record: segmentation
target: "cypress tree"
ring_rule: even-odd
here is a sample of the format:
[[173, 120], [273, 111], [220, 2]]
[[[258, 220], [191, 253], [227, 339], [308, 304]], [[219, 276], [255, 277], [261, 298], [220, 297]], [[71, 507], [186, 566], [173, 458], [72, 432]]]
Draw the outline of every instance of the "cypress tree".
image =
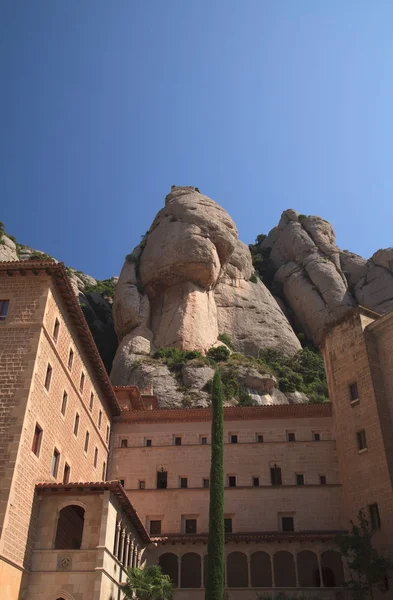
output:
[[213, 378], [212, 393], [212, 413], [211, 446], [210, 493], [208, 550], [207, 573], [205, 600], [223, 600], [224, 592], [224, 467], [223, 463], [224, 453], [224, 426], [223, 399], [220, 374], [217, 370]]

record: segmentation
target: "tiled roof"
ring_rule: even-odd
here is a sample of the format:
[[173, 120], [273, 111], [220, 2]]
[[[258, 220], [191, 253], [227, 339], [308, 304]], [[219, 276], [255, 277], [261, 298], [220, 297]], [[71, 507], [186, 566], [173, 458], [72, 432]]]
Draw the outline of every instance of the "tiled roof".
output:
[[[332, 417], [332, 408], [331, 403], [323, 403], [321, 404], [302, 404], [270, 405], [243, 407], [237, 406], [224, 408], [224, 421], [243, 420], [272, 419], [304, 418], [321, 417]], [[115, 418], [117, 422], [125, 421], [144, 422], [148, 423], [155, 422], [198, 422], [211, 421], [211, 408], [196, 408], [194, 409], [174, 409], [140, 410], [122, 412], [120, 417]]]
[[103, 491], [110, 491], [114, 493], [123, 511], [128, 517], [138, 533], [142, 541], [146, 544], [151, 542], [149, 534], [140, 520], [136, 511], [119, 481], [114, 480], [103, 482], [79, 482], [63, 484], [64, 483], [39, 483], [35, 485], [37, 493], [61, 493], [65, 494], [74, 492], [83, 493], [93, 493]]
[[91, 333], [84, 316], [78, 301], [74, 293], [65, 268], [63, 263], [56, 263], [52, 261], [26, 261], [0, 262], [0, 273], [4, 272], [10, 276], [18, 273], [25, 274], [29, 271], [37, 275], [42, 271], [50, 275], [61, 295], [67, 310], [67, 313], [76, 330], [83, 349], [89, 360], [95, 375], [105, 396], [109, 403], [113, 415], [120, 415], [120, 408], [117, 399]]

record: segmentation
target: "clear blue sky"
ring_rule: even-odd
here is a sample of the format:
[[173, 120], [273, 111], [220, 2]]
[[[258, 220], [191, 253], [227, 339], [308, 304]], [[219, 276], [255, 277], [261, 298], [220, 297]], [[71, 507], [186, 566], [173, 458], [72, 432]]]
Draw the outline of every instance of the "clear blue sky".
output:
[[281, 211], [291, 207], [302, 213], [319, 215], [333, 222], [339, 245], [368, 257], [378, 248], [393, 245], [393, 1], [387, 0], [67, 0], [1, 0], [0, 5], [0, 218], [19, 241], [48, 252], [64, 262], [101, 279], [119, 273], [123, 260], [150, 225], [171, 185], [194, 185], [225, 207], [235, 220], [242, 240], [248, 243], [277, 224]]

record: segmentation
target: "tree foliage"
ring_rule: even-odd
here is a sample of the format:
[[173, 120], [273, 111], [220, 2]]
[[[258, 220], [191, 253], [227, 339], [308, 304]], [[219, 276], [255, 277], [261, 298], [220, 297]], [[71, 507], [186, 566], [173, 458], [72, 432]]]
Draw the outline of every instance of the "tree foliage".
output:
[[212, 414], [211, 447], [210, 494], [209, 519], [208, 553], [207, 574], [207, 582], [205, 596], [205, 600], [222, 600], [224, 593], [224, 464], [224, 416], [222, 391], [220, 374], [217, 370], [213, 378], [212, 393]]
[[351, 531], [347, 534], [337, 536], [336, 541], [347, 565], [351, 578], [346, 584], [348, 588], [352, 590], [354, 599], [361, 600], [368, 597], [373, 598], [373, 586], [378, 584], [383, 587], [385, 579], [392, 568], [392, 563], [390, 558], [379, 554], [372, 544], [372, 539], [375, 532], [366, 519], [363, 509], [358, 512], [358, 523], [351, 522]]
[[173, 585], [169, 575], [165, 575], [162, 571], [161, 567], [157, 565], [147, 565], [144, 569], [138, 568], [129, 568], [127, 572], [127, 581], [123, 588], [126, 599], [147, 600], [171, 600], [173, 593]]
[[228, 360], [229, 356], [230, 356], [230, 352], [226, 346], [220, 346], [216, 347], [213, 347], [209, 349], [206, 356], [216, 362], [222, 362]]

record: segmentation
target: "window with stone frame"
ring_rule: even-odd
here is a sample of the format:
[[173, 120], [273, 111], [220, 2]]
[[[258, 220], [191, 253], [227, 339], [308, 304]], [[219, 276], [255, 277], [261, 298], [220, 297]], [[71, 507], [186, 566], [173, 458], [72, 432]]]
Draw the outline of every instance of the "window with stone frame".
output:
[[38, 423], [36, 423], [35, 428], [32, 446], [32, 451], [38, 458], [39, 456], [41, 446], [43, 430]]
[[193, 519], [185, 519], [185, 533], [188, 534], [196, 534], [197, 532], [197, 519], [191, 518]]
[[161, 520], [150, 520], [150, 535], [161, 535]]
[[356, 435], [357, 437], [357, 443], [359, 452], [367, 449], [367, 441], [366, 434], [365, 430], [360, 430], [362, 431], [358, 431]]
[[231, 517], [228, 517], [224, 518], [224, 532], [228, 534], [228, 533], [232, 533], [232, 519]]
[[53, 338], [55, 342], [57, 342], [59, 333], [60, 325], [60, 323], [58, 319], [56, 318], [55, 320], [53, 332]]
[[369, 512], [371, 525], [374, 530], [380, 529], [381, 527], [381, 523], [378, 504], [376, 503], [372, 503], [374, 504], [369, 505]]
[[9, 304], [9, 300], [1, 299], [0, 302], [0, 322], [5, 321], [7, 315]]
[[349, 393], [351, 402], [355, 402], [359, 400], [358, 386], [357, 382], [356, 382], [349, 384]]
[[48, 362], [46, 373], [44, 386], [48, 392], [50, 389], [52, 374], [52, 367]]

